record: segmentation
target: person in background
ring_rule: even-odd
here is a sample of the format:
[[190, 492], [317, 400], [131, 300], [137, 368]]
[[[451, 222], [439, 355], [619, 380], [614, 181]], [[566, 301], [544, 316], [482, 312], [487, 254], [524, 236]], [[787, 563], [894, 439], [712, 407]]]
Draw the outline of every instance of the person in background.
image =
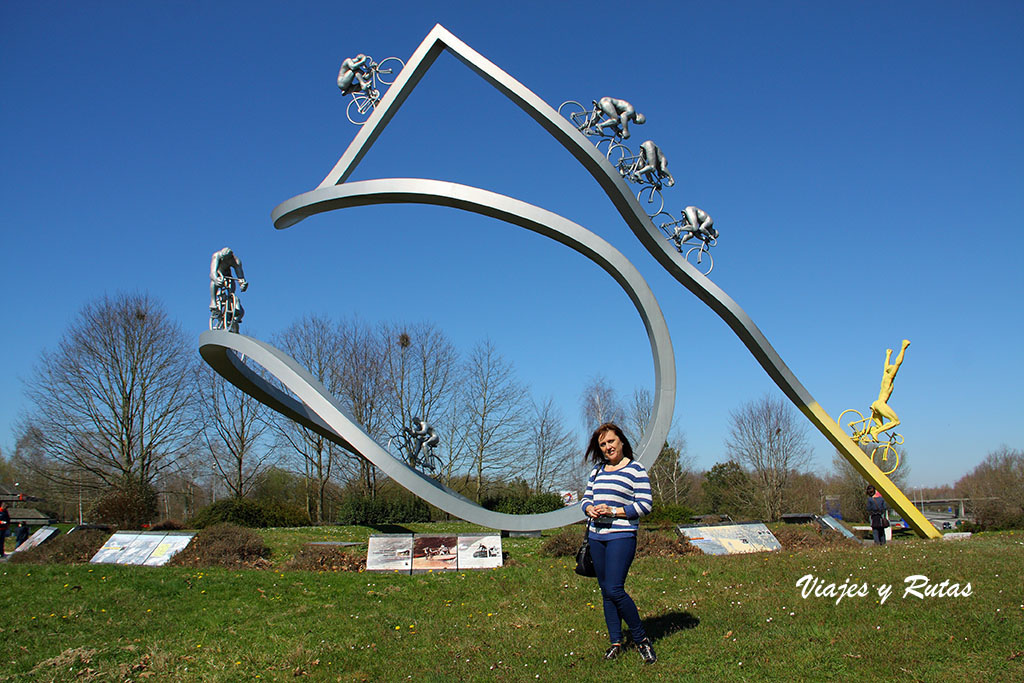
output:
[[603, 656], [608, 661], [619, 656], [626, 644], [622, 631], [622, 621], [626, 622], [643, 662], [649, 664], [658, 661], [651, 642], [644, 629], [636, 604], [623, 587], [636, 550], [638, 519], [652, 510], [652, 496], [649, 478], [645, 468], [632, 458], [632, 448], [622, 430], [614, 423], [604, 423], [592, 434], [585, 455], [594, 465], [589, 477], [581, 508], [589, 520], [588, 533], [590, 548], [603, 600], [603, 607], [611, 645]]
[[7, 536], [10, 524], [10, 516], [7, 507], [6, 502], [0, 501], [0, 557], [5, 556], [5, 551], [4, 547], [6, 536]]
[[866, 494], [868, 498], [867, 507], [875, 545], [885, 545], [886, 541], [885, 528], [889, 526], [889, 522], [886, 516], [886, 504], [881, 494], [874, 489], [874, 487], [869, 485], [866, 489]]
[[28, 525], [25, 521], [21, 521], [18, 526], [15, 533], [15, 548], [19, 547], [23, 543], [29, 538], [29, 529]]

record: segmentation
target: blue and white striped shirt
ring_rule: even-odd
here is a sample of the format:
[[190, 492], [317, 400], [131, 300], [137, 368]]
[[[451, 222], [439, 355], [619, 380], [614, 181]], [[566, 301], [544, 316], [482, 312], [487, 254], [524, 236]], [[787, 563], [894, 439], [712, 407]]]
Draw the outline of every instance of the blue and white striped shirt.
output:
[[584, 512], [592, 505], [603, 504], [613, 507], [622, 507], [625, 512], [625, 518], [600, 517], [590, 521], [590, 537], [605, 539], [636, 534], [639, 526], [638, 522], [639, 518], [651, 512], [653, 503], [649, 478], [644, 466], [632, 459], [627, 465], [616, 471], [605, 471], [605, 465], [596, 466], [590, 474], [581, 507]]

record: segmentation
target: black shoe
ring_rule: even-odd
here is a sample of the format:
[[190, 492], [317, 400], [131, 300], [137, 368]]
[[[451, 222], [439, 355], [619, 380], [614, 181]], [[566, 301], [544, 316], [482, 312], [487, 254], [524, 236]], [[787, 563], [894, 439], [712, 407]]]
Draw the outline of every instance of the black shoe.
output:
[[617, 658], [624, 648], [624, 644], [620, 643], [616, 643], [611, 645], [606, 651], [603, 658], [606, 660], [613, 660]]
[[644, 664], [654, 664], [657, 660], [657, 656], [654, 650], [650, 639], [646, 639], [636, 644], [637, 649]]

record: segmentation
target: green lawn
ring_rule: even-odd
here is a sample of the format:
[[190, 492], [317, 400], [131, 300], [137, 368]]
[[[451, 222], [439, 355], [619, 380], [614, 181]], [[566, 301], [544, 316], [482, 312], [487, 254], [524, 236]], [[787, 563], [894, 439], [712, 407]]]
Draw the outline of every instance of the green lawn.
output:
[[[262, 531], [274, 551], [276, 571], [88, 566], [0, 565], [0, 680], [295, 680], [561, 680], [811, 680], [884, 678], [898, 680], [1024, 680], [1024, 533], [981, 534], [962, 542], [901, 540], [885, 548], [859, 547], [726, 557], [638, 558], [627, 583], [653, 635], [660, 662], [644, 668], [635, 652], [610, 664], [599, 659], [607, 643], [597, 582], [574, 575], [571, 561], [540, 556], [541, 539], [503, 539], [510, 562], [502, 569], [417, 575], [292, 572], [279, 569], [306, 541], [365, 540], [373, 530], [359, 526]], [[802, 598], [796, 581], [809, 573], [826, 583], [868, 582], [872, 591], [868, 597]], [[904, 579], [913, 574], [972, 586], [969, 597], [903, 597]], [[465, 524], [408, 525], [416, 532], [473, 532], [478, 528]], [[893, 595], [881, 605], [874, 587], [893, 584]]]

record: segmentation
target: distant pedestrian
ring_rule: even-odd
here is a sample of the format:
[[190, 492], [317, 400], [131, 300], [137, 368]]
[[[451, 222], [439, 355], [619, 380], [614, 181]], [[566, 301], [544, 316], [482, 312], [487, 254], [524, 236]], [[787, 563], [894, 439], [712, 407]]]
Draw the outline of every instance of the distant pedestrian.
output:
[[5, 553], [4, 546], [6, 537], [8, 533], [10, 522], [10, 516], [6, 506], [6, 502], [0, 501], [0, 557], [3, 557]]
[[22, 521], [18, 526], [15, 533], [15, 548], [19, 547], [23, 543], [29, 538], [29, 528], [26, 522]]
[[877, 545], [885, 545], [886, 541], [886, 536], [885, 529], [890, 526], [886, 515], [887, 507], [882, 495], [874, 489], [874, 487], [869, 485], [866, 489], [866, 494], [868, 498], [867, 506], [874, 542]]

